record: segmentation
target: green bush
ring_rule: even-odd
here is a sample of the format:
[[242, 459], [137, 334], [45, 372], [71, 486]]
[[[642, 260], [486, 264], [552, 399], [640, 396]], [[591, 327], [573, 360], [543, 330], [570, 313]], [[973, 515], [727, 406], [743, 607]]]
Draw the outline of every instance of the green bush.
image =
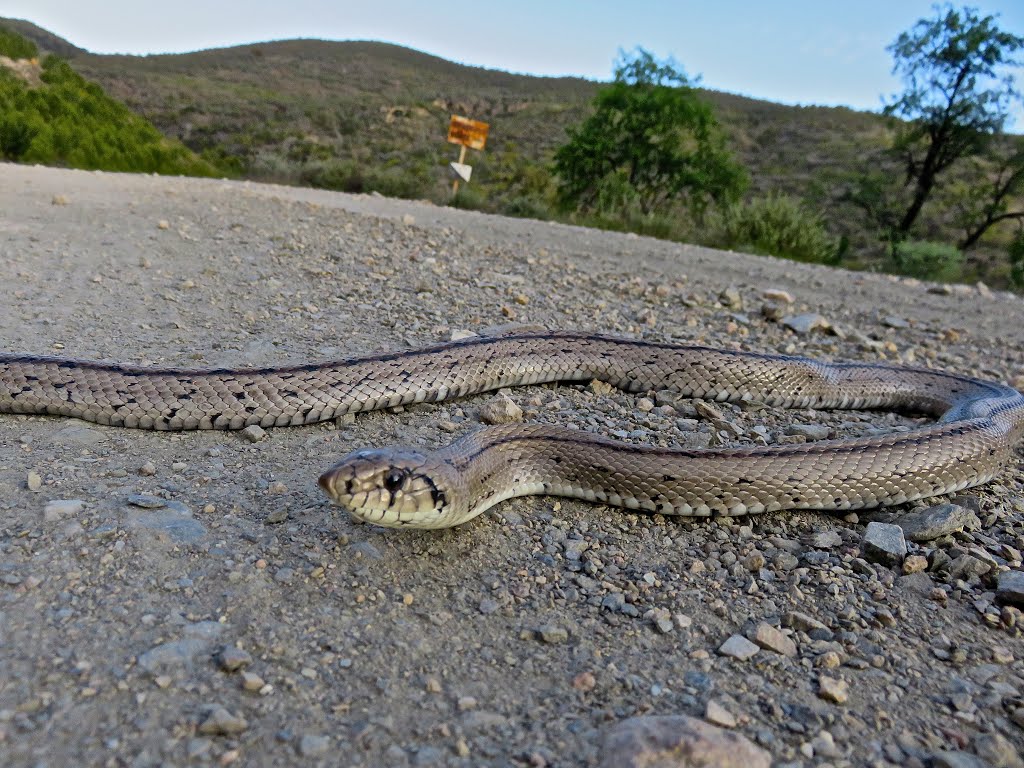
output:
[[0, 78], [0, 152], [6, 159], [87, 169], [204, 176], [219, 175], [217, 168], [194, 154], [180, 143], [166, 139], [147, 121], [131, 112], [125, 105], [106, 96], [100, 87], [83, 79], [66, 62], [49, 55], [43, 62], [41, 76], [43, 86], [31, 87], [19, 78]]
[[23, 59], [33, 59], [38, 57], [38, 50], [36, 45], [31, 41], [14, 32], [0, 24], [0, 54], [14, 60]]
[[449, 203], [452, 207], [469, 210], [487, 210], [488, 207], [485, 195], [478, 188], [463, 184]]
[[950, 244], [925, 241], [904, 241], [892, 244], [883, 267], [888, 271], [921, 279], [939, 281], [955, 281], [962, 276], [965, 254]]
[[328, 162], [327, 163], [311, 164], [305, 167], [300, 174], [300, 183], [313, 187], [358, 194], [366, 191], [366, 181], [362, 171], [354, 162]]
[[739, 250], [748, 250], [805, 262], [835, 263], [839, 251], [837, 243], [828, 233], [820, 216], [807, 210], [801, 202], [785, 195], [772, 195], [755, 199], [749, 203], [727, 207], [718, 218], [717, 231], [713, 238], [714, 244]]

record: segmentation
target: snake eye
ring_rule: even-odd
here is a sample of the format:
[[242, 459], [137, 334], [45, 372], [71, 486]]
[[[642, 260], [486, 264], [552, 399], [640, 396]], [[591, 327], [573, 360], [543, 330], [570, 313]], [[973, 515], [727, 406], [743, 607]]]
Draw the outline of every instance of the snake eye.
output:
[[394, 493], [400, 489], [403, 485], [407, 474], [401, 470], [393, 469], [388, 472], [384, 479], [384, 486], [387, 491], [391, 493]]

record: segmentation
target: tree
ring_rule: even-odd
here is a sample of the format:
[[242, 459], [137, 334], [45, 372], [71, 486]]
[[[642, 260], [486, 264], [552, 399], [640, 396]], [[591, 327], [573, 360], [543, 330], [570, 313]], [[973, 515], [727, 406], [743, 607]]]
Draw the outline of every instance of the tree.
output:
[[556, 152], [554, 168], [559, 178], [559, 202], [566, 208], [625, 210], [634, 206], [645, 215], [662, 210], [669, 204], [684, 199], [699, 216], [710, 203], [736, 202], [748, 183], [743, 169], [731, 156], [710, 106], [698, 98], [685, 74], [672, 61], [658, 62], [649, 52], [638, 48], [632, 55], [620, 54], [613, 83], [599, 91], [594, 101], [595, 112], [577, 128], [569, 130], [569, 141]]
[[993, 135], [1001, 131], [1008, 117], [1009, 105], [1021, 95], [1013, 88], [1013, 77], [1005, 71], [1022, 63], [1013, 57], [1024, 45], [1024, 38], [1002, 31], [996, 24], [996, 16], [980, 16], [976, 8], [965, 7], [958, 10], [948, 5], [935, 7], [935, 18], [918, 20], [912, 29], [901, 34], [888, 49], [895, 59], [893, 71], [901, 76], [907, 88], [884, 108], [884, 113], [909, 121], [900, 129], [894, 148], [904, 158], [907, 186], [914, 186], [910, 202], [896, 226], [896, 235], [901, 238], [908, 235], [943, 172], [960, 159], [977, 154], [985, 148]]
[[[1024, 208], [1020, 203], [1020, 197], [1024, 190], [1024, 140], [1014, 136], [1008, 148], [999, 147], [1000, 151], [990, 161], [991, 171], [980, 166], [975, 176], [985, 180], [972, 183], [967, 187], [959, 204], [957, 219], [964, 231], [964, 237], [957, 246], [962, 250], [969, 250], [994, 225], [1010, 220], [1024, 221]], [[1013, 200], [1017, 200], [1017, 210], [1009, 210]]]

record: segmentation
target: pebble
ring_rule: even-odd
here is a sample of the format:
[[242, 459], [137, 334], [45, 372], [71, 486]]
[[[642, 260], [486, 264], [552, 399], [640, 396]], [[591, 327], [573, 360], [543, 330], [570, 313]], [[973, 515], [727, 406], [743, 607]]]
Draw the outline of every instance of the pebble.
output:
[[818, 681], [818, 696], [823, 699], [834, 703], [841, 704], [845, 703], [848, 699], [849, 693], [849, 686], [847, 682], [843, 680], [830, 677], [825, 675], [820, 675]]
[[26, 479], [26, 485], [27, 489], [33, 492], [39, 491], [42, 485], [42, 478], [36, 471], [28, 471]]
[[537, 636], [544, 642], [550, 644], [557, 644], [566, 642], [568, 639], [568, 631], [563, 627], [553, 624], [547, 624], [537, 629]]
[[866, 527], [862, 541], [863, 550], [866, 558], [871, 561], [887, 566], [896, 566], [901, 564], [907, 553], [907, 547], [902, 528], [897, 525], [875, 522], [870, 522]]
[[980, 758], [970, 753], [961, 751], [941, 751], [931, 755], [930, 765], [934, 768], [995, 768]]
[[251, 425], [240, 431], [242, 437], [252, 443], [257, 443], [267, 438], [267, 433], [263, 428], [258, 425]]
[[299, 755], [303, 757], [316, 757], [324, 755], [330, 749], [331, 743], [330, 738], [327, 736], [312, 734], [304, 734], [299, 740], [297, 747]]
[[909, 513], [898, 518], [896, 522], [903, 530], [905, 538], [910, 541], [919, 542], [929, 541], [964, 529], [975, 530], [981, 528], [981, 522], [973, 511], [952, 503], [943, 503], [926, 509]]
[[257, 674], [250, 672], [243, 672], [240, 677], [242, 689], [251, 692], [259, 692], [264, 688], [265, 682], [263, 678]]
[[768, 288], [761, 291], [761, 295], [765, 300], [780, 302], [786, 304], [793, 304], [795, 300], [793, 296], [787, 291], [780, 289]]
[[838, 532], [834, 530], [819, 531], [812, 537], [811, 546], [817, 549], [831, 549], [842, 545], [842, 538]]
[[822, 315], [814, 313], [799, 314], [801, 315], [783, 317], [781, 323], [795, 332], [800, 335], [805, 335], [817, 330], [830, 330], [831, 324]]
[[206, 717], [198, 728], [198, 733], [213, 735], [233, 735], [245, 731], [248, 727], [248, 722], [242, 717], [234, 715], [221, 705], [215, 705], [210, 710]]
[[207, 536], [207, 530], [205, 526], [194, 518], [190, 509], [183, 503], [171, 500], [163, 500], [163, 507], [130, 516], [126, 521], [127, 527], [148, 529], [164, 533], [177, 543], [192, 544], [198, 542]]
[[43, 510], [43, 516], [45, 521], [50, 522], [56, 522], [77, 515], [85, 509], [85, 501], [78, 499], [70, 499], [68, 500], [56, 500], [46, 503]]
[[1022, 768], [1024, 761], [1012, 743], [1004, 736], [997, 732], [981, 733], [974, 738], [972, 746], [977, 755], [989, 765], [995, 768]]
[[802, 436], [812, 441], [819, 440], [826, 440], [831, 434], [831, 428], [825, 425], [817, 424], [790, 424], [784, 430], [784, 434], [791, 436]]
[[757, 654], [760, 649], [756, 644], [739, 634], [733, 634], [716, 650], [719, 655], [730, 657], [742, 661], [747, 660]]
[[710, 699], [707, 703], [704, 716], [707, 721], [715, 725], [727, 728], [734, 728], [737, 724], [737, 718], [723, 706], [714, 699]]
[[604, 734], [598, 764], [602, 768], [637, 768], [659, 766], [685, 768], [689, 766], [714, 766], [718, 768], [771, 768], [772, 755], [742, 735], [719, 727], [699, 719], [682, 715], [648, 715], [625, 719], [607, 729]]
[[222, 670], [229, 672], [235, 672], [252, 663], [252, 657], [248, 652], [233, 646], [226, 646], [220, 650], [217, 656], [217, 662]]
[[797, 653], [797, 647], [794, 641], [779, 629], [763, 622], [757, 625], [750, 638], [758, 647], [789, 657], [795, 657]]
[[506, 395], [499, 395], [486, 403], [479, 409], [479, 418], [485, 424], [493, 425], [520, 422], [523, 418], [523, 410]]
[[904, 561], [902, 568], [903, 573], [908, 575], [925, 571], [928, 566], [928, 562], [927, 557], [920, 555], [909, 555]]
[[155, 464], [151, 461], [146, 461], [137, 470], [140, 475], [145, 476], [154, 476], [157, 471]]

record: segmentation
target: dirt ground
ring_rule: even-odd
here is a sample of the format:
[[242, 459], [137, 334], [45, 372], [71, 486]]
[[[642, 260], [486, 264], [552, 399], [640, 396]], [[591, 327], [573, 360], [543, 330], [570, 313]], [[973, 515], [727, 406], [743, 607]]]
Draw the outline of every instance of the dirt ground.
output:
[[[395, 531], [355, 523], [327, 503], [315, 483], [320, 472], [351, 449], [375, 445], [438, 446], [479, 424], [478, 410], [498, 394], [398, 409], [310, 427], [270, 429], [257, 443], [229, 432], [157, 433], [103, 427], [73, 420], [0, 414], [0, 764], [11, 766], [114, 765], [572, 766], [628, 764], [608, 735], [637, 717], [690, 715], [750, 741], [778, 766], [1024, 766], [1024, 646], [1020, 611], [995, 592], [1000, 573], [1020, 569], [1024, 541], [1024, 475], [1015, 463], [996, 480], [955, 500], [977, 524], [913, 544], [906, 562], [877, 563], [862, 542], [867, 520], [898, 521], [910, 505], [882, 514], [777, 514], [708, 522], [639, 514], [539, 496], [511, 501], [467, 525], [447, 531]], [[0, 165], [0, 349], [161, 366], [261, 366], [323, 360], [421, 345], [514, 322], [837, 359], [904, 361], [1021, 384], [1024, 301], [980, 286], [949, 288], [559, 225], [443, 209], [428, 204], [245, 183], [107, 174]], [[888, 414], [789, 412], [718, 405], [719, 415], [647, 393], [634, 396], [590, 386], [533, 386], [508, 392], [525, 417], [662, 445], [757, 444], [904, 429], [920, 421]], [[753, 656], [729, 654], [732, 635], [759, 639]]]

